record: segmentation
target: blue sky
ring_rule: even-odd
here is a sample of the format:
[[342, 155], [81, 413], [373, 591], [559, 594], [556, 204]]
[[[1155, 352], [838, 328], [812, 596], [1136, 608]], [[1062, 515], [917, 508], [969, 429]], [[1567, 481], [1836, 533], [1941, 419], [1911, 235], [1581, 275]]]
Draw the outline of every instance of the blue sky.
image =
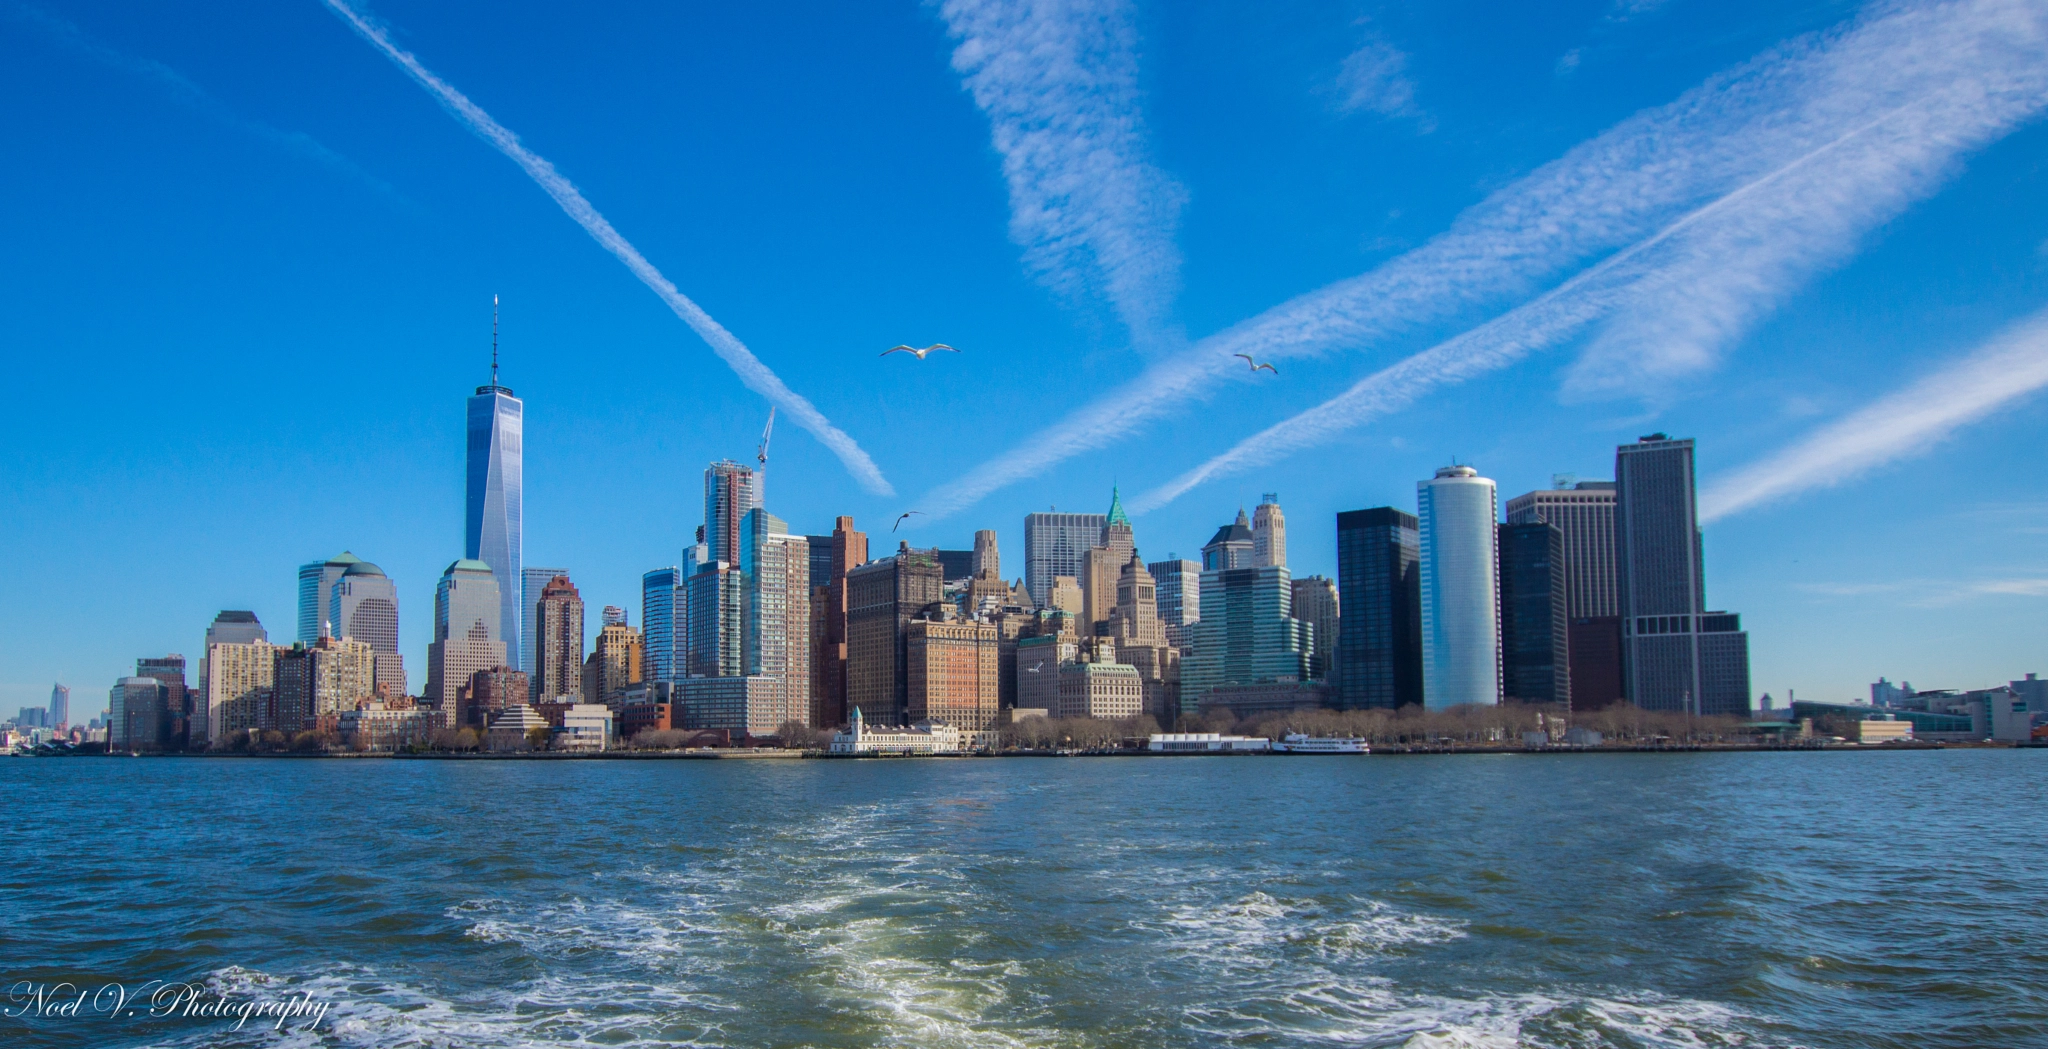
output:
[[[808, 533], [852, 513], [884, 553], [896, 513], [926, 509], [898, 538], [956, 548], [993, 526], [1020, 575], [1022, 513], [1051, 506], [1098, 512], [1121, 484], [1146, 556], [1188, 555], [1240, 506], [1280, 493], [1296, 572], [1333, 572], [1336, 511], [1414, 501], [1414, 482], [1457, 456], [1517, 495], [1562, 472], [1609, 478], [1614, 445], [1656, 429], [1699, 439], [1710, 604], [1745, 614], [1757, 692], [1844, 699], [1881, 674], [1923, 686], [1979, 686], [2048, 668], [2041, 652], [2048, 570], [2042, 403], [2048, 298], [2048, 9], [2016, 0], [1957, 3], [1112, 4], [531, 5], [384, 1], [355, 11], [559, 170], [645, 259], [870, 457], [884, 480], [865, 483], [782, 403], [768, 488], [770, 509]], [[673, 562], [700, 518], [703, 463], [751, 456], [769, 403], [518, 167], [323, 3], [0, 3], [0, 133], [8, 143], [0, 331], [14, 394], [0, 429], [8, 512], [0, 525], [19, 595], [0, 609], [0, 707], [42, 702], [58, 680], [90, 711], [138, 655], [197, 651], [215, 610], [251, 607], [278, 637], [292, 632], [295, 565], [345, 549], [381, 564], [400, 586], [405, 652], [420, 681], [437, 573], [461, 553], [463, 396], [488, 376], [490, 296], [504, 297], [504, 380], [527, 401], [527, 563], [569, 566], [588, 603], [638, 607], [639, 572]], [[964, 350], [920, 363], [880, 349], [936, 341]], [[1253, 378], [1228, 353], [1247, 348], [1280, 368]]]

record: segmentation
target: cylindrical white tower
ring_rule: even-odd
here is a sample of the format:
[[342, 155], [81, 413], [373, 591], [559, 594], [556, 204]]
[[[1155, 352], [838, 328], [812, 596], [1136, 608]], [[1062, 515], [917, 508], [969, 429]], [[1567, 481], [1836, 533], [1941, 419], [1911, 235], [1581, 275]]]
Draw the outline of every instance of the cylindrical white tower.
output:
[[1463, 704], [1498, 704], [1500, 697], [1500, 648], [1498, 598], [1497, 496], [1495, 484], [1467, 465], [1439, 468], [1432, 480], [1418, 482], [1418, 507], [1424, 704], [1433, 711]]

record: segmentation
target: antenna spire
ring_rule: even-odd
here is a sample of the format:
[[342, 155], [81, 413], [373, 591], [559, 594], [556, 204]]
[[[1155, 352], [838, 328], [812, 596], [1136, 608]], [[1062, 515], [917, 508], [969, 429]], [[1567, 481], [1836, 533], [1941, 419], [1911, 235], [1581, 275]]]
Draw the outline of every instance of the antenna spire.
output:
[[499, 317], [499, 296], [494, 293], [493, 300], [492, 357], [492, 375], [491, 384], [494, 388], [499, 385], [499, 368], [498, 339]]

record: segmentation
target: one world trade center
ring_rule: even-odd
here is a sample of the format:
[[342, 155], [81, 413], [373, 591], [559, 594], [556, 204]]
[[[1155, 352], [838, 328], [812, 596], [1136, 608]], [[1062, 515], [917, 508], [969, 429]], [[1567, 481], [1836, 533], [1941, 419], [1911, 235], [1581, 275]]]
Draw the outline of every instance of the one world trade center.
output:
[[478, 387], [467, 403], [467, 434], [465, 556], [488, 565], [498, 585], [501, 608], [500, 625], [492, 640], [503, 642], [508, 663], [517, 666], [522, 647], [522, 508], [523, 486], [522, 451], [523, 402], [498, 382], [496, 301], [494, 297], [492, 381], [489, 385]]

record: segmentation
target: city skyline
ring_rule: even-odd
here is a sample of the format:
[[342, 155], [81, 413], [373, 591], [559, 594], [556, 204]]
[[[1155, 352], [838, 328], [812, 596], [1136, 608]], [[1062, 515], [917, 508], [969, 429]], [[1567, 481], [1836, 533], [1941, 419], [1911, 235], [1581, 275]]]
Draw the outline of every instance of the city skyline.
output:
[[[578, 91], [572, 72], [521, 85], [495, 75], [435, 12], [382, 9], [426, 60], [565, 167], [649, 254], [874, 455], [902, 495], [879, 498], [852, 482], [834, 455], [796, 429], [776, 444], [776, 515], [812, 535], [849, 513], [886, 553], [886, 523], [915, 508], [901, 535], [919, 548], [969, 549], [974, 531], [994, 525], [1018, 572], [1026, 511], [1101, 512], [1102, 493], [1122, 484], [1145, 562], [1192, 558], [1217, 523], [1276, 489], [1286, 501], [1293, 574], [1336, 576], [1335, 514], [1379, 505], [1413, 509], [1403, 492], [1455, 456], [1498, 481], [1503, 502], [1563, 472], [1609, 480], [1613, 448], [1657, 429], [1699, 438], [1701, 492], [1940, 367], [2039, 305], [2043, 223], [2022, 172], [2042, 145], [2028, 128], [1964, 158], [1953, 180], [1824, 281], [1798, 290], [1699, 387], [1559, 406], [1554, 384], [1525, 369], [1442, 392], [1332, 447], [1280, 459], [1142, 512], [1130, 498], [1370, 369], [1460, 331], [1455, 322], [1361, 362], [1282, 361], [1282, 378], [1205, 400], [1200, 422], [1165, 420], [949, 514], [919, 502], [1170, 352], [1174, 324], [1206, 337], [1287, 297], [1380, 265], [1432, 237], [1490, 190], [1779, 43], [1852, 17], [1845, 5], [1796, 16], [1737, 10], [1738, 32], [1652, 72], [1560, 14], [1529, 45], [1585, 57], [1569, 74], [1532, 75], [1570, 115], [1547, 133], [1518, 131], [1498, 112], [1515, 73], [1489, 78], [1484, 104], [1449, 93], [1456, 32], [1404, 16], [1375, 29], [1411, 53], [1420, 117], [1342, 108], [1329, 94], [1236, 84], [1340, 154], [1338, 168], [1358, 178], [1374, 150], [1449, 176], [1436, 191], [1398, 174], [1370, 179], [1372, 212], [1296, 186], [1277, 205], [1289, 218], [1243, 226], [1245, 168], [1184, 152], [1203, 140], [1188, 121], [1189, 72], [1161, 70], [1157, 135], [1178, 148], [1171, 176], [1200, 191], [1187, 217], [1184, 311], [1122, 299], [1106, 312], [1050, 294], [1019, 267], [983, 116], [945, 66], [955, 27], [923, 14], [880, 28], [850, 13], [838, 27], [899, 55], [909, 70], [882, 85], [940, 131], [846, 147], [942, 154], [931, 180], [876, 198], [887, 215], [922, 195], [969, 237], [949, 275], [915, 262], [888, 279], [733, 245], [768, 228], [801, 235], [819, 262], [876, 231], [861, 213], [805, 213], [697, 173], [680, 203], [659, 203], [634, 179], [644, 163], [540, 110], [530, 91]], [[395, 587], [411, 687], [421, 688], [435, 580], [464, 551], [460, 395], [489, 381], [485, 300], [506, 292], [505, 381], [525, 400], [525, 556], [569, 568], [590, 602], [638, 609], [641, 573], [677, 562], [697, 517], [695, 481], [706, 461], [750, 461], [767, 410], [530, 187], [323, 13], [261, 13], [256, 22], [404, 129], [403, 143], [337, 117], [317, 95], [259, 103], [278, 71], [193, 49], [189, 33], [93, 22], [88, 12], [51, 9], [109, 47], [169, 63], [255, 118], [310, 133], [385, 187], [242, 134], [27, 24], [9, 23], [10, 77], [75, 86], [61, 112], [128, 138], [167, 128], [189, 135], [163, 185], [191, 188], [232, 157], [276, 178], [286, 235], [240, 225], [227, 196], [200, 193], [151, 228], [219, 221], [255, 253], [299, 250], [331, 232], [305, 208], [336, 207], [366, 231], [334, 248], [337, 261], [390, 259], [396, 246], [446, 272], [426, 280], [413, 260], [393, 264], [412, 290], [336, 274], [310, 252], [275, 274], [254, 275], [235, 250], [201, 257], [272, 301], [240, 310], [174, 276], [151, 235], [113, 240], [140, 279], [134, 315], [78, 311], [85, 294], [21, 269], [12, 296], [32, 404], [11, 426], [16, 499], [43, 512], [14, 516], [6, 534], [49, 606], [6, 613], [0, 703], [40, 703], [53, 679], [79, 689], [81, 713], [139, 652], [180, 652], [196, 665], [203, 628], [221, 609], [250, 609], [282, 639], [297, 620], [284, 572], [342, 549], [381, 567]], [[2034, 521], [2042, 465], [2004, 452], [2039, 444], [2035, 412], [2009, 412], [1888, 470], [1708, 522], [1715, 608], [1741, 609], [1756, 692], [1850, 697], [1876, 676], [1963, 687], [2028, 671], [2048, 577]], [[113, 363], [150, 397], [116, 391], [125, 421], [91, 429], [64, 420], [86, 389], [73, 361], [111, 345], [151, 347]], [[54, 260], [47, 273], [80, 273], [57, 225], [86, 213], [85, 196], [17, 171], [24, 194], [51, 198], [58, 219], [25, 225], [23, 256]], [[930, 440], [934, 421], [967, 414], [991, 391], [1039, 405], [981, 442]], [[1365, 30], [1295, 23], [1298, 12], [1262, 31], [1320, 50], [1333, 78]], [[1699, 15], [1675, 8], [1597, 30], [1605, 41], [1680, 38]], [[878, 369], [873, 352], [925, 329], [967, 350]], [[780, 280], [825, 297], [830, 321], [776, 317], [766, 288]], [[329, 285], [342, 289], [314, 335], [272, 336]], [[904, 237], [873, 237], [886, 260], [914, 259], [940, 228], [913, 225]], [[1232, 246], [1301, 256], [1245, 272], [1212, 267]], [[797, 120], [740, 77], [738, 111], [771, 123]], [[270, 402], [323, 388], [349, 411], [285, 412]], [[19, 138], [64, 156], [56, 124], [17, 114]], [[843, 60], [822, 27], [804, 28], [804, 56], [824, 69]], [[1177, 21], [1156, 29], [1188, 44], [1197, 67], [1219, 40]], [[138, 559], [194, 566], [198, 579], [135, 579]], [[563, 62], [515, 11], [498, 33]], [[729, 12], [690, 32], [746, 38], [750, 16]], [[2011, 472], [1996, 492], [1966, 481], [1986, 455]], [[104, 500], [146, 490], [159, 509], [125, 517]], [[1444, 153], [1452, 133], [1484, 144], [1477, 161]], [[1333, 223], [1357, 235], [1340, 250], [1318, 232]], [[576, 30], [609, 41], [623, 27], [603, 21]], [[1043, 382], [1049, 367], [1071, 377], [1063, 397]], [[488, 253], [451, 243], [487, 229]], [[698, 118], [664, 109], [645, 118], [679, 125]], [[601, 114], [616, 101], [585, 95], [575, 103]], [[712, 117], [711, 141], [744, 133]]]

